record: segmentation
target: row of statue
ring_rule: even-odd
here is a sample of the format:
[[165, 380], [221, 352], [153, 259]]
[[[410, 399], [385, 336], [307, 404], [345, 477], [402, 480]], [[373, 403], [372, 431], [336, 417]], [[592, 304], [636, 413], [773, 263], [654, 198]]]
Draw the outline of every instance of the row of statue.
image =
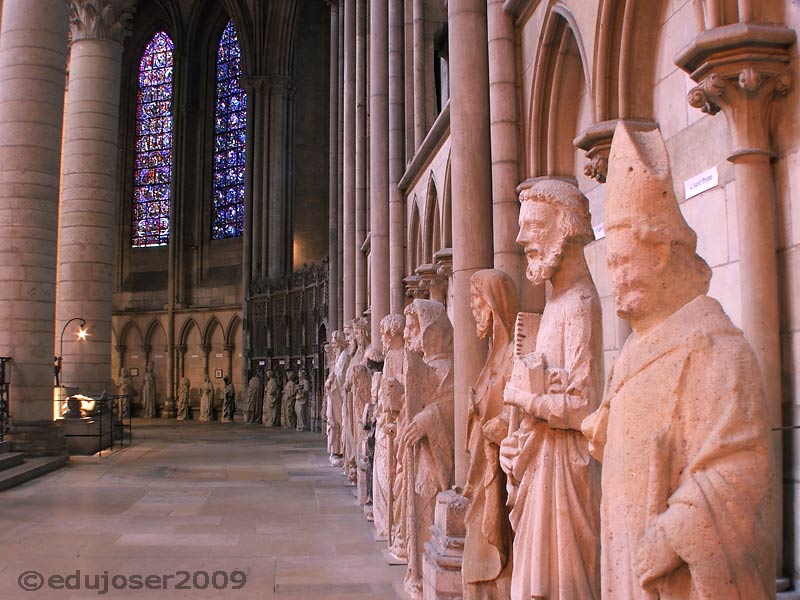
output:
[[278, 378], [273, 370], [266, 370], [264, 384], [256, 373], [250, 378], [245, 396], [245, 422], [249, 424], [262, 424], [269, 426], [288, 428], [304, 431], [308, 428], [306, 416], [312, 385], [306, 370], [300, 368], [296, 380], [294, 371], [290, 370], [286, 372], [282, 390]]
[[[718, 303], [707, 295], [712, 270], [696, 252], [696, 235], [683, 219], [675, 196], [665, 145], [658, 130], [642, 131], [620, 123], [613, 140], [605, 201], [606, 256], [618, 316], [629, 321], [632, 331], [604, 382], [601, 305], [584, 253], [584, 246], [594, 239], [587, 199], [573, 183], [553, 178], [534, 179], [522, 186], [518, 242], [524, 248], [529, 282], [550, 285], [543, 314], [521, 313], [518, 292], [509, 275], [494, 269], [477, 271], [471, 277], [471, 306], [478, 336], [488, 341], [488, 356], [465, 402], [469, 467], [463, 494], [467, 501], [462, 567], [463, 597], [468, 600], [577, 599], [764, 599], [774, 597], [774, 509], [770, 450], [760, 374], [751, 348]], [[359, 317], [332, 334], [325, 392], [328, 449], [332, 464], [342, 467], [349, 482], [364, 485], [357, 471], [371, 469], [371, 487], [358, 497], [371, 504], [375, 527], [396, 559], [407, 562], [405, 589], [413, 598], [423, 597], [423, 546], [431, 537], [436, 495], [454, 485], [453, 331], [443, 304], [416, 298], [401, 315], [389, 315], [380, 322], [381, 353], [371, 346], [367, 321]]]

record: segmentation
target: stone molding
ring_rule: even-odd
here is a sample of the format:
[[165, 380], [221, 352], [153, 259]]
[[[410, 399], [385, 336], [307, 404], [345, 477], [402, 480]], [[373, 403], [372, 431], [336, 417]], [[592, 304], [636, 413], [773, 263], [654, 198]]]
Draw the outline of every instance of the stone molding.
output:
[[608, 160], [612, 138], [618, 122], [623, 120], [643, 129], [648, 129], [658, 126], [653, 120], [614, 119], [596, 123], [590, 126], [572, 141], [574, 146], [585, 151], [588, 163], [584, 166], [584, 174], [602, 184], [606, 182], [608, 167]]
[[131, 24], [135, 8], [135, 0], [70, 0], [70, 34], [72, 43], [85, 39], [109, 39], [121, 44], [131, 32]]

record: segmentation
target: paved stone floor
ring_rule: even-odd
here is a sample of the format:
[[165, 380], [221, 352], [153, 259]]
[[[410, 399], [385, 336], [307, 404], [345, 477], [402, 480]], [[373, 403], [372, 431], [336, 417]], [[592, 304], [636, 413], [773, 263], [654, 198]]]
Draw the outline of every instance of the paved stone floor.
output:
[[[363, 517], [351, 487], [345, 486], [340, 470], [329, 467], [321, 435], [237, 424], [134, 420], [134, 445], [106, 457], [76, 457], [60, 470], [0, 494], [0, 599], [174, 598], [179, 597], [294, 600], [394, 600], [396, 583], [402, 581], [404, 567], [387, 567], [379, 550], [384, 546], [373, 540], [373, 528]], [[43, 588], [35, 592], [21, 590], [20, 575], [33, 570], [47, 579]], [[62, 584], [58, 576], [68, 577], [63, 583], [74, 588], [79, 570], [81, 590], [51, 589]], [[32, 573], [23, 583], [35, 586], [37, 575]], [[138, 584], [134, 575], [140, 576], [142, 589], [130, 590]], [[174, 586], [187, 579], [185, 592]], [[108, 580], [108, 593], [103, 594], [104, 579]], [[243, 589], [234, 589], [246, 577]]]

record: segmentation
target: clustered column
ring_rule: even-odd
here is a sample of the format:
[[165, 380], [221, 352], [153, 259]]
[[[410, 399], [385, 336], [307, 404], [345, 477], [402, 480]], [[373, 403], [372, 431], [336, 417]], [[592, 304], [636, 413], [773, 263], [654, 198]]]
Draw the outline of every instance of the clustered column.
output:
[[0, 54], [0, 195], [0, 267], [3, 284], [0, 288], [0, 303], [5, 318], [0, 321], [0, 346], [12, 359], [13, 400], [11, 404], [12, 438], [29, 455], [63, 453], [64, 443], [53, 423], [53, 343], [55, 336], [56, 261], [59, 178], [69, 15], [69, 3], [65, 0], [4, 0]]
[[405, 169], [405, 95], [403, 9], [403, 0], [389, 0], [388, 25], [388, 92], [389, 114], [388, 118], [389, 154], [389, 241], [390, 311], [395, 314], [402, 313], [405, 302], [403, 280], [405, 275], [404, 256], [405, 241], [404, 237], [405, 217], [403, 194], [398, 185]]
[[328, 300], [328, 322], [330, 331], [340, 328], [339, 317], [339, 298], [341, 283], [338, 255], [340, 239], [338, 233], [339, 227], [338, 188], [338, 164], [339, 154], [338, 150], [339, 108], [339, 8], [338, 4], [331, 4], [330, 9], [329, 114], [329, 213], [328, 278], [329, 285]]
[[[87, 342], [81, 342], [68, 332], [64, 337], [62, 382], [80, 387], [85, 393], [98, 394], [110, 386], [112, 296], [114, 276], [115, 207], [117, 178], [117, 156], [122, 43], [132, 16], [134, 2], [128, 0], [72, 0], [70, 68], [64, 127], [58, 254], [58, 299], [56, 311], [57, 335], [68, 320], [74, 317], [85, 318], [90, 336]], [[100, 17], [109, 11], [115, 19], [111, 24]]]
[[268, 217], [268, 278], [274, 278], [282, 276], [291, 268], [289, 246], [291, 240], [288, 204], [290, 185], [288, 177], [289, 151], [290, 147], [289, 138], [289, 107], [294, 90], [292, 79], [282, 75], [272, 75], [269, 80], [269, 150], [268, 154], [269, 176]]
[[343, 93], [343, 202], [342, 210], [343, 236], [343, 322], [347, 322], [356, 317], [356, 284], [355, 207], [356, 174], [355, 157], [356, 84], [355, 80], [356, 60], [355, 28], [356, 20], [355, 0], [344, 0], [343, 46], [344, 52]]
[[368, 167], [367, 154], [367, 0], [356, 0], [355, 56], [355, 237], [354, 241], [355, 263], [355, 317], [362, 317], [367, 307], [367, 259], [362, 247], [366, 239], [367, 229], [367, 171]]
[[369, 116], [370, 142], [369, 162], [370, 170], [370, 248], [371, 273], [370, 297], [371, 336], [373, 340], [380, 340], [380, 320], [389, 313], [389, 172], [389, 134], [388, 11], [387, 0], [370, 0], [370, 45], [369, 49], [370, 79], [370, 112]]
[[468, 462], [466, 443], [467, 406], [469, 390], [485, 361], [486, 348], [476, 334], [470, 307], [470, 277], [476, 270], [493, 266], [493, 252], [491, 228], [486, 225], [492, 222], [492, 206], [488, 68], [487, 45], [475, 42], [487, 39], [486, 4], [484, 0], [450, 0], [448, 7], [449, 46], [451, 81], [451, 144], [454, 149], [451, 160], [452, 177], [453, 299], [455, 413], [456, 485], [466, 481]]

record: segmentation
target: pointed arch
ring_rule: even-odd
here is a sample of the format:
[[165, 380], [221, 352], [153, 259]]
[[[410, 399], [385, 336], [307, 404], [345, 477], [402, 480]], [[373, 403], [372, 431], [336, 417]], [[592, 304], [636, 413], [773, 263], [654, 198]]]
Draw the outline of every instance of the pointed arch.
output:
[[212, 315], [208, 321], [201, 335], [201, 343], [204, 345], [211, 345], [216, 329], [219, 329], [221, 334], [224, 335], [224, 330], [216, 315]]
[[447, 161], [445, 171], [442, 208], [441, 243], [441, 248], [452, 248], [452, 195], [451, 172], [451, 153], [448, 153]]
[[236, 336], [238, 333], [238, 329], [242, 322], [240, 317], [238, 314], [234, 314], [231, 318], [229, 322], [228, 326], [225, 330], [225, 334], [224, 338], [226, 344], [231, 345], [235, 345]]
[[201, 332], [200, 328], [196, 322], [193, 317], [189, 316], [186, 320], [182, 325], [178, 336], [179, 344], [185, 346], [187, 343], [188, 338], [193, 328], [197, 328], [198, 334]]
[[441, 238], [441, 226], [439, 216], [439, 196], [437, 189], [434, 173], [431, 171], [429, 175], [426, 193], [423, 228], [424, 234], [422, 241], [423, 252], [419, 260], [423, 263], [428, 264], [432, 263], [434, 253], [438, 248]]
[[411, 202], [411, 217], [409, 222], [407, 247], [408, 253], [407, 267], [407, 275], [414, 274], [417, 267], [419, 266], [422, 252], [421, 235], [421, 222], [417, 200], [415, 195]]
[[575, 153], [572, 141], [578, 134], [578, 120], [582, 98], [581, 89], [590, 94], [590, 75], [587, 69], [586, 54], [573, 16], [563, 5], [555, 5], [546, 17], [537, 53], [536, 66], [530, 105], [528, 109], [530, 133], [528, 137], [528, 176], [570, 176], [574, 174]]
[[[131, 349], [141, 347], [143, 344], [143, 339], [142, 333], [137, 323], [132, 319], [127, 321], [120, 332], [119, 341], [120, 345], [123, 345]], [[135, 340], [128, 338], [132, 335], [138, 336], [139, 346], [134, 346], [129, 343]]]
[[155, 336], [159, 333], [162, 335], [164, 340], [166, 340], [166, 332], [161, 322], [158, 318], [153, 318], [146, 329], [144, 338], [143, 345], [152, 347], [152, 341]]

